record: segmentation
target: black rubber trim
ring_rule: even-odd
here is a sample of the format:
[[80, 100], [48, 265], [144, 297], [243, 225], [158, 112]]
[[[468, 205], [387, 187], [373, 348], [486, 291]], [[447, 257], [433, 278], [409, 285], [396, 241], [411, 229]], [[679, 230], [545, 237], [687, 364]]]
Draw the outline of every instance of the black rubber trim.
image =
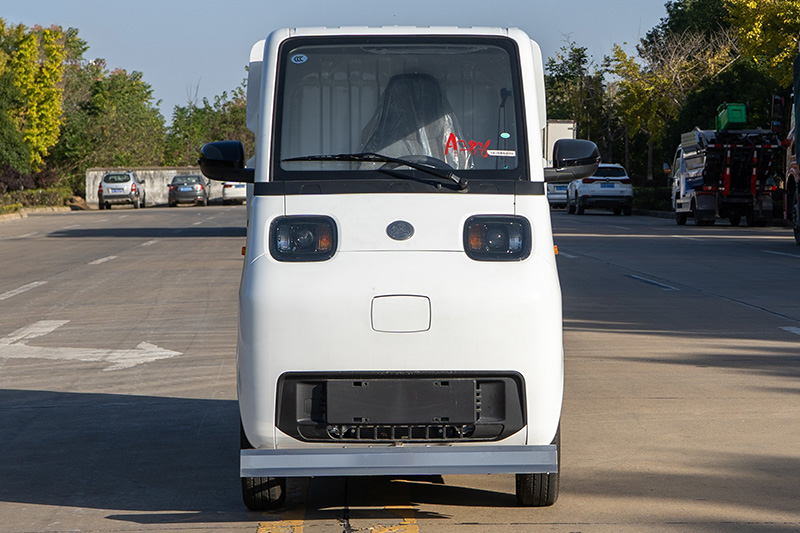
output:
[[470, 180], [468, 189], [464, 191], [456, 190], [445, 186], [437, 187], [424, 183], [410, 181], [362, 179], [348, 180], [331, 180], [258, 182], [254, 184], [254, 196], [280, 196], [334, 194], [390, 194], [394, 193], [403, 194], [490, 194], [528, 196], [540, 196], [545, 195], [545, 184], [541, 182], [501, 180]]

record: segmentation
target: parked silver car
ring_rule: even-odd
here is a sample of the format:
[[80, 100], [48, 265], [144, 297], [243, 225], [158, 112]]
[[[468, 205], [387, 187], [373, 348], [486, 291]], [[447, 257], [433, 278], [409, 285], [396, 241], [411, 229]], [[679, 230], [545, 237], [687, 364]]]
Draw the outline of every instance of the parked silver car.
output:
[[201, 175], [178, 175], [173, 177], [172, 181], [168, 186], [168, 203], [170, 207], [174, 207], [179, 203], [185, 203], [200, 204], [206, 206], [208, 205], [208, 189], [207, 184]]
[[126, 172], [110, 172], [104, 175], [98, 186], [98, 203], [99, 209], [110, 209], [113, 204], [133, 204], [133, 208], [145, 207], [146, 203], [146, 188], [144, 180], [139, 180], [132, 171]]

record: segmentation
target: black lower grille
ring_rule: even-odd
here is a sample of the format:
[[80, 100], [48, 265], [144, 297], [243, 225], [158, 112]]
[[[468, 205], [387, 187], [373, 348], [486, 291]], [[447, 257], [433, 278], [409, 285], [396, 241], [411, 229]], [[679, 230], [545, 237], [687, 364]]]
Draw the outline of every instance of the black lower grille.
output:
[[367, 426], [327, 425], [326, 430], [328, 435], [332, 440], [346, 441], [393, 442], [397, 441], [412, 442], [443, 441], [455, 441], [469, 439], [475, 434], [475, 425], [391, 425]]
[[525, 426], [524, 404], [524, 384], [520, 374], [462, 373], [443, 374], [439, 373], [333, 373], [324, 375], [317, 373], [290, 373], [282, 375], [278, 383], [277, 427], [283, 432], [302, 441], [321, 442], [397, 443], [402, 442], [469, 442], [502, 440]]

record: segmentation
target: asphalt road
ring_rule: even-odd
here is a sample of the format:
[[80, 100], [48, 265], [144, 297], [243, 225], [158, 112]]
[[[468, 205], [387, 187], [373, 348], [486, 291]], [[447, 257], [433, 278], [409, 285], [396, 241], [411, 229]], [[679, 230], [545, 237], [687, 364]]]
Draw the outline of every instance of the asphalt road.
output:
[[800, 520], [800, 251], [787, 228], [680, 227], [668, 219], [613, 216], [597, 210], [582, 216], [553, 213], [564, 302], [566, 365], [566, 389], [562, 428], [563, 457], [560, 500], [551, 509], [516, 508], [512, 475], [423, 478], [324, 478], [290, 480], [287, 507], [274, 513], [251, 513], [242, 506], [238, 482], [238, 424], [235, 389], [236, 300], [244, 240], [244, 207], [207, 207], [34, 214], [25, 219], [0, 222], [0, 531], [78, 531], [421, 532], [552, 531], [558, 532], [723, 531], [799, 531]]

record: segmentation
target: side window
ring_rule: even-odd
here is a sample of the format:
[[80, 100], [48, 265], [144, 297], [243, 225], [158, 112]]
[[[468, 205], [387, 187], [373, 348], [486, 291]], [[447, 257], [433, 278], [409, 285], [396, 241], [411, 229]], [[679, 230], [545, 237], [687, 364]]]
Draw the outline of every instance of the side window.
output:
[[679, 164], [680, 166], [682, 160], [681, 155], [681, 151], [679, 148], [676, 152], [674, 160], [672, 165], [672, 169], [671, 178], [673, 178], [674, 179], [679, 170]]

